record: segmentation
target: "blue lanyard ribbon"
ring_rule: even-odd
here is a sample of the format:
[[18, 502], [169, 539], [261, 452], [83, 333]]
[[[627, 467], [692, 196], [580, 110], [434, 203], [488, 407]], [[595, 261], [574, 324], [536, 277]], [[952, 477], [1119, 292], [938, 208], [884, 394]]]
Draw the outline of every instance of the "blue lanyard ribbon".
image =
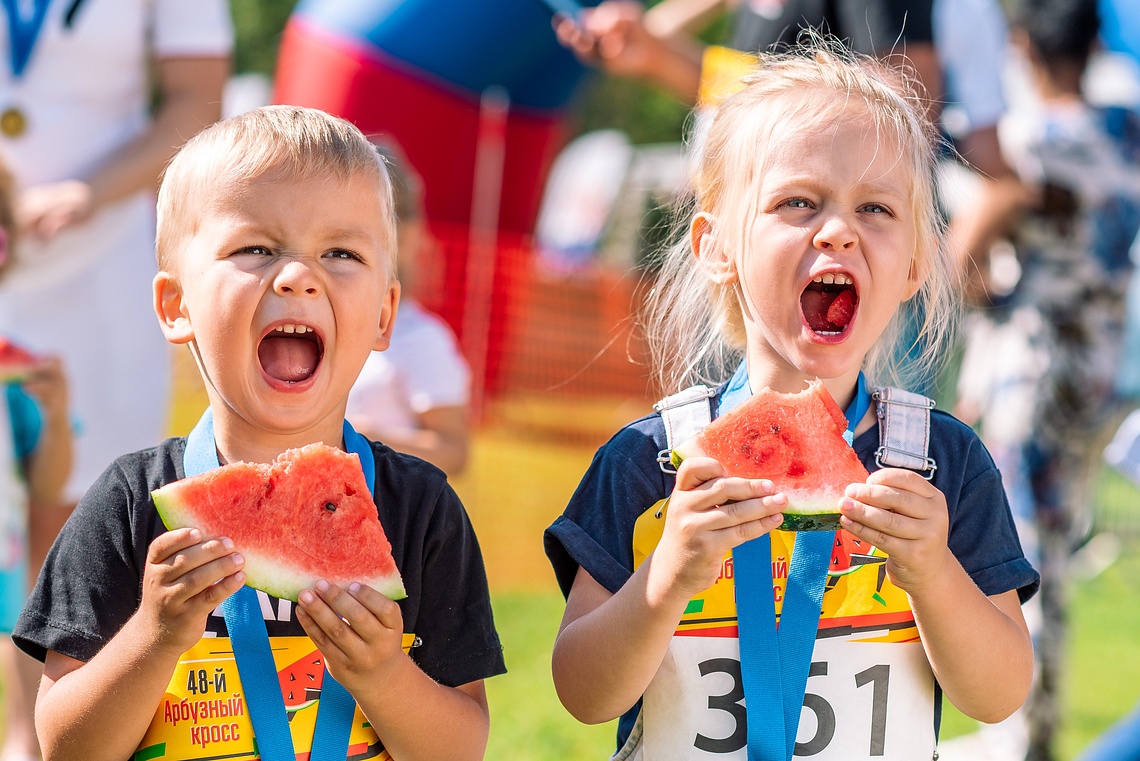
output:
[[[835, 531], [796, 533], [780, 620], [777, 628], [771, 569], [771, 546], [768, 534], [736, 547], [733, 552], [742, 682], [745, 696], [749, 761], [791, 761], [795, 748], [795, 742], [818, 625]], [[718, 403], [718, 417], [751, 395], [745, 363], [741, 363]], [[855, 397], [846, 411], [849, 435], [869, 409], [870, 401], [864, 376], [860, 373]], [[770, 648], [773, 633], [777, 648]]]
[[8, 16], [9, 27], [11, 63], [14, 76], [18, 78], [22, 75], [29, 61], [44, 22], [51, 0], [34, 0], [33, 12], [27, 20], [21, 12], [20, 0], [2, 0]]
[[[296, 758], [278, 675], [256, 591], [249, 587], [243, 587], [221, 604], [243, 688], [260, 757], [266, 761], [292, 761]], [[325, 668], [310, 757], [311, 761], [345, 761], [356, 705], [350, 693], [329, 674]], [[188, 437], [184, 458], [185, 476], [191, 476], [207, 472], [220, 466], [215, 443], [211, 410], [207, 409]], [[374, 493], [375, 472], [374, 459], [368, 441], [345, 421], [342, 431], [346, 448], [359, 456], [369, 490]]]

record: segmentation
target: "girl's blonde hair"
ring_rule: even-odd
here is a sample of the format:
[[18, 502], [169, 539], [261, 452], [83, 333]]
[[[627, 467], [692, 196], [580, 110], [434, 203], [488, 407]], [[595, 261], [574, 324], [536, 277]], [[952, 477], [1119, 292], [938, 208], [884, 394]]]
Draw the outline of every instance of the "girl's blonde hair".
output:
[[[761, 54], [756, 70], [744, 80], [743, 88], [720, 105], [707, 132], [696, 166], [693, 206], [681, 219], [690, 219], [694, 211], [706, 211], [717, 219], [710, 244], [728, 251], [743, 251], [747, 233], [759, 212], [757, 188], [781, 134], [830, 126], [852, 102], [865, 106], [877, 135], [893, 138], [911, 178], [911, 196], [917, 240], [913, 265], [927, 277], [913, 301], [918, 333], [899, 346], [904, 319], [901, 308], [866, 359], [864, 370], [872, 382], [903, 384], [934, 368], [936, 357], [948, 339], [957, 316], [955, 270], [943, 244], [944, 222], [936, 206], [934, 183], [937, 134], [926, 115], [925, 102], [904, 72], [850, 51], [833, 42], [816, 37], [792, 52]], [[651, 360], [662, 392], [670, 393], [698, 382], [716, 386], [730, 376], [744, 356], [745, 339], [738, 285], [719, 285], [710, 281], [697, 265], [686, 226], [677, 243], [664, 252], [644, 316]]]
[[352, 123], [316, 109], [284, 105], [264, 106], [219, 122], [196, 134], [173, 158], [164, 172], [157, 199], [157, 256], [160, 269], [168, 270], [179, 247], [195, 232], [208, 199], [230, 185], [268, 176], [277, 181], [304, 182], [322, 176], [346, 181], [357, 174], [375, 175], [383, 210], [389, 278], [396, 277], [396, 233], [392, 185], [385, 163], [374, 146]]

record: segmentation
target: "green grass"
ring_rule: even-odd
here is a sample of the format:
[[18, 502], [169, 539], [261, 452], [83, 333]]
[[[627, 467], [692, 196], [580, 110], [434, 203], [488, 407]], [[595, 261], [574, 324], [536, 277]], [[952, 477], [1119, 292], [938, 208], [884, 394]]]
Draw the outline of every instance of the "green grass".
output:
[[498, 761], [537, 761], [561, 759], [605, 759], [614, 751], [616, 723], [593, 726], [581, 725], [563, 709], [556, 695], [550, 673], [551, 650], [564, 605], [558, 592], [515, 592], [494, 595], [493, 600], [497, 625], [504, 647], [509, 674], [487, 681], [487, 690], [492, 714], [490, 739], [486, 757]]

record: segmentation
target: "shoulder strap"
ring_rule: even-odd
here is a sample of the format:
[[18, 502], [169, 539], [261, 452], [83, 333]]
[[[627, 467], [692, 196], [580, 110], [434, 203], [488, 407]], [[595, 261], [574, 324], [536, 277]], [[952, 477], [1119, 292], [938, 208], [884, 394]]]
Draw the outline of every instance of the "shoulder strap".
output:
[[663, 472], [671, 474], [676, 472], [671, 463], [671, 452], [675, 444], [680, 444], [694, 436], [712, 421], [712, 411], [709, 401], [716, 392], [704, 385], [698, 384], [664, 398], [652, 406], [661, 414], [665, 428], [667, 448], [659, 452], [657, 459], [660, 468]]
[[[931, 480], [938, 465], [929, 455], [930, 413], [936, 402], [924, 396], [893, 387], [876, 387], [871, 394], [876, 404], [880, 432], [880, 445], [876, 453], [876, 462], [881, 467], [896, 467], [916, 470]], [[652, 405], [661, 414], [665, 427], [667, 448], [658, 453], [657, 461], [662, 472], [676, 473], [671, 463], [671, 451], [674, 445], [688, 440], [711, 422], [712, 414], [709, 400], [716, 392], [703, 385], [695, 385], [663, 399]]]
[[893, 387], [876, 387], [871, 394], [875, 402], [880, 432], [880, 445], [876, 453], [876, 463], [881, 467], [896, 467], [918, 471], [928, 480], [932, 479], [938, 465], [929, 455], [930, 417], [936, 402], [924, 396]]

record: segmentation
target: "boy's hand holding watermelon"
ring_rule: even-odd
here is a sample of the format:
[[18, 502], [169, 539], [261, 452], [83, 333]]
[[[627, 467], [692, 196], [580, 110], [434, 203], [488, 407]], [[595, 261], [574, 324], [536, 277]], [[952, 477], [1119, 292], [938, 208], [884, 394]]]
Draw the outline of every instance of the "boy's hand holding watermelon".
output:
[[300, 595], [297, 616], [307, 633], [325, 657], [330, 674], [355, 696], [382, 689], [393, 670], [410, 661], [403, 657], [402, 646], [403, 618], [398, 604], [371, 587], [354, 582], [343, 587], [321, 579], [312, 590], [304, 590]]
[[204, 631], [207, 615], [224, 600], [240, 588], [246, 579], [242, 569], [245, 559], [235, 551], [232, 541], [225, 537], [204, 539], [201, 530], [194, 528], [182, 528], [165, 533], [156, 538], [148, 548], [142, 588], [142, 598], [137, 618], [138, 636], [177, 657], [201, 638]]

